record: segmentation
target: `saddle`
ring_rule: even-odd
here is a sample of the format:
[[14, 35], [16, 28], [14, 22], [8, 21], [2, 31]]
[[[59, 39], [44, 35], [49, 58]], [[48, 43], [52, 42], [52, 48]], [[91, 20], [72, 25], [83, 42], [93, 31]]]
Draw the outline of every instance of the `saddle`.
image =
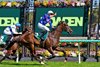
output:
[[42, 34], [36, 33], [35, 34], [35, 38], [42, 41], [46, 40], [48, 36], [49, 32], [48, 32], [42, 36], [40, 35]]
[[7, 37], [5, 35], [1, 35], [0, 38], [0, 45], [2, 45], [6, 44]]
[[8, 37], [7, 35], [2, 35], [3, 39], [1, 40], [6, 43], [6, 41]]

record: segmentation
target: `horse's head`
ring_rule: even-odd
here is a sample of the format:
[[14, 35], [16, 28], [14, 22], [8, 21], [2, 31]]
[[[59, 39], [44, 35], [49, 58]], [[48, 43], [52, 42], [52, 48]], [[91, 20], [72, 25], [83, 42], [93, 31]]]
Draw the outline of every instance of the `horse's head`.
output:
[[68, 26], [68, 24], [64, 21], [60, 21], [59, 25], [61, 25], [63, 30], [67, 31], [70, 35], [72, 32], [72, 30], [70, 26]]

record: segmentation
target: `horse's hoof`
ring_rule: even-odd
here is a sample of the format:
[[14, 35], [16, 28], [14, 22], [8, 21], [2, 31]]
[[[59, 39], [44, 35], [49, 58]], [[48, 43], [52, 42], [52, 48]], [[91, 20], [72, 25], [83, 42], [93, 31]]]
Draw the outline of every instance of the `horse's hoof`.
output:
[[40, 64], [44, 65], [45, 63], [44, 62], [40, 62]]
[[42, 56], [38, 57], [42, 60], [43, 60], [43, 57]]
[[64, 62], [67, 62], [67, 60], [64, 60]]

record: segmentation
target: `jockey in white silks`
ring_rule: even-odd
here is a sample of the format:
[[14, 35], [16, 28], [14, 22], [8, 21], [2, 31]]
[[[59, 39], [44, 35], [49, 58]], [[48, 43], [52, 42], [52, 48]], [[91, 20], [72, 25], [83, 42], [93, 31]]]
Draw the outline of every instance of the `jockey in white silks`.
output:
[[4, 34], [8, 35], [19, 34], [19, 32], [17, 32], [17, 29], [20, 29], [18, 28], [22, 25], [18, 23], [17, 24], [10, 26], [6, 27], [4, 30]]
[[19, 33], [17, 30], [22, 26], [20, 25], [22, 24], [18, 23], [17, 24], [9, 26], [4, 29], [4, 35], [7, 35], [8, 36], [6, 44], [8, 46], [4, 49], [8, 50], [13, 44], [12, 45], [13, 41], [12, 42], [14, 34], [22, 34], [22, 32]]

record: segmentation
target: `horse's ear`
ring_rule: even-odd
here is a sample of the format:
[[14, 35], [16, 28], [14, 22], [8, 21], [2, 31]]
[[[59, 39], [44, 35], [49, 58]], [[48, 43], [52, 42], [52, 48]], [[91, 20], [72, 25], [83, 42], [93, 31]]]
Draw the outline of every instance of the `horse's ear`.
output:
[[63, 24], [64, 22], [65, 21], [60, 21], [60, 24]]

